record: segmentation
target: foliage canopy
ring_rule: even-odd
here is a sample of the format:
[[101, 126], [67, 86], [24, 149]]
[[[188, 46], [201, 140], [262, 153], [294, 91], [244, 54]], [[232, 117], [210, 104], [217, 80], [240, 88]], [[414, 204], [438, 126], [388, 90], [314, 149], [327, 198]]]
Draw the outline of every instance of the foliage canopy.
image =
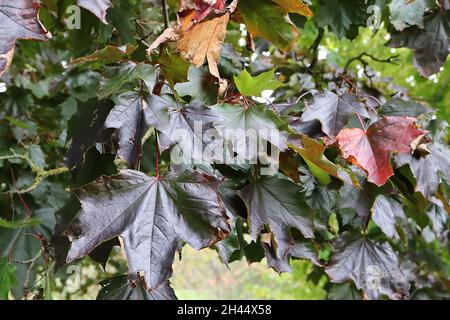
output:
[[278, 272], [292, 272], [291, 261], [301, 259], [311, 262], [310, 279], [327, 279], [323, 285], [332, 299], [449, 299], [450, 285], [450, 154], [448, 129], [450, 68], [446, 65], [450, 41], [450, 2], [419, 0], [228, 0], [0, 0], [0, 268], [0, 299], [21, 298], [51, 299], [58, 279], [87, 256], [104, 267], [115, 246], [124, 246], [129, 267], [102, 281], [98, 299], [177, 299], [170, 285], [173, 260], [186, 244], [197, 250], [214, 248], [225, 265], [244, 258], [250, 263], [265, 261]]

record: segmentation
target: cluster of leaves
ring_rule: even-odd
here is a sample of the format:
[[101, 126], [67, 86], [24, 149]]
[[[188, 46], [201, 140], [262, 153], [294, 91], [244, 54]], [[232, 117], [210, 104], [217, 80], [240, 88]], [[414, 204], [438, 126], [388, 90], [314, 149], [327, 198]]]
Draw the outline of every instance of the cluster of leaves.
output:
[[[388, 45], [412, 48], [418, 70], [425, 76], [438, 72], [448, 56], [449, 18], [447, 1], [314, 1], [308, 5], [297, 0], [193, 0], [167, 1], [116, 0], [74, 1], [42, 0], [41, 6], [33, 0], [0, 1], [0, 22], [8, 31], [0, 37], [0, 72], [8, 90], [1, 95], [0, 189], [0, 297], [50, 298], [57, 278], [64, 278], [64, 268], [87, 255], [104, 267], [114, 246], [123, 245], [128, 259], [128, 273], [103, 281], [99, 299], [175, 299], [169, 282], [174, 257], [186, 244], [196, 249], [214, 248], [226, 265], [242, 258], [253, 264], [266, 258], [268, 266], [280, 272], [289, 272], [291, 259], [307, 259], [315, 266], [309, 277], [315, 282], [326, 274], [329, 298], [447, 298], [450, 286], [449, 259], [450, 151], [442, 123], [427, 106], [391, 92], [381, 91], [344, 70], [339, 70], [318, 59], [318, 48], [325, 32], [352, 39], [371, 17], [369, 8], [381, 8], [381, 18], [393, 35]], [[278, 134], [263, 137], [269, 148], [251, 154], [244, 135], [245, 129]], [[69, 7], [77, 3], [82, 7], [80, 29], [67, 29]], [[214, 152], [214, 139], [204, 139], [210, 132], [227, 142], [227, 162]], [[312, 45], [305, 47], [299, 29], [306, 33], [308, 28], [314, 28]], [[377, 57], [361, 54], [356, 60], [373, 59]], [[18, 39], [52, 40], [46, 42], [16, 41]], [[200, 146], [202, 157], [190, 151]], [[186, 158], [179, 165], [173, 157]]]

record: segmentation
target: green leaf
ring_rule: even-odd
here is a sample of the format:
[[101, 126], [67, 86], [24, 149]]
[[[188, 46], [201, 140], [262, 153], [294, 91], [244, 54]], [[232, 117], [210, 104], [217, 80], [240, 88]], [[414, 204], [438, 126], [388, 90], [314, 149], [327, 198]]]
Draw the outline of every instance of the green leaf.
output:
[[358, 186], [359, 184], [353, 173], [334, 163], [327, 159], [324, 154], [326, 147], [318, 141], [302, 135], [299, 139], [290, 137], [290, 142], [288, 146], [302, 157], [305, 161], [312, 173], [322, 184], [326, 185], [330, 183], [331, 181], [330, 175], [339, 179], [350, 185]]
[[197, 68], [191, 65], [188, 72], [188, 82], [181, 83], [177, 83], [174, 88], [181, 97], [191, 97], [191, 102], [195, 101], [203, 103], [207, 105], [211, 105], [217, 103], [217, 97], [218, 87], [216, 78], [210, 74], [208, 70], [204, 68]]
[[103, 99], [113, 94], [117, 94], [125, 85], [133, 82], [137, 80], [141, 80], [144, 81], [149, 91], [152, 91], [154, 86], [156, 82], [156, 74], [155, 70], [153, 66], [148, 64], [137, 64], [130, 62], [110, 70], [112, 74], [102, 81], [102, 83], [97, 93], [99, 99]]
[[238, 2], [238, 10], [249, 32], [253, 35], [265, 38], [273, 43], [277, 47], [282, 50], [287, 50], [296, 42], [300, 35], [299, 31], [290, 20], [284, 9], [270, 0], [247, 0]]
[[253, 96], [260, 97], [262, 92], [265, 90], [275, 90], [285, 84], [274, 79], [275, 73], [275, 69], [262, 73], [254, 77], [250, 75], [248, 71], [245, 68], [238, 76], [234, 76], [234, 80], [237, 87], [240, 93], [245, 96]]
[[8, 300], [8, 297], [9, 291], [17, 285], [16, 273], [16, 269], [14, 265], [9, 264], [6, 258], [2, 257], [0, 257], [0, 300]]
[[168, 48], [161, 51], [158, 61], [160, 65], [162, 74], [172, 87], [176, 84], [186, 82], [188, 81], [188, 73], [190, 64], [183, 59], [178, 53], [173, 52], [169, 52]]
[[355, 286], [350, 282], [345, 282], [341, 284], [333, 284], [331, 288], [328, 293], [328, 299], [333, 300], [362, 300], [362, 296], [359, 290], [357, 290]]
[[129, 45], [129, 44], [124, 47], [117, 47], [109, 45], [89, 55], [74, 59], [71, 63], [75, 64], [91, 62], [101, 62], [107, 64], [113, 63], [126, 58], [134, 52], [138, 47], [134, 45]]
[[46, 166], [45, 154], [43, 152], [40, 146], [38, 145], [33, 144], [33, 145], [28, 146], [28, 153], [31, 161], [36, 165], [41, 168], [45, 168]]
[[255, 106], [248, 108], [238, 105], [225, 104], [219, 105], [219, 104], [211, 107], [221, 118], [214, 123], [214, 126], [227, 140], [232, 142], [234, 151], [243, 158], [250, 159], [257, 155], [252, 153], [252, 142], [248, 143], [245, 136], [250, 132], [255, 132], [258, 134], [262, 132], [267, 135], [264, 139], [280, 149], [282, 151], [286, 149], [287, 145], [287, 141], [286, 134], [282, 132], [283, 127], [286, 125], [273, 111], [263, 106]]
[[427, 0], [415, 0], [411, 1], [399, 0], [394, 0], [389, 4], [390, 14], [390, 20], [393, 26], [399, 31], [401, 31], [409, 26], [415, 25], [423, 29], [424, 27], [424, 15], [427, 8]]
[[427, 107], [420, 103], [412, 101], [408, 101], [398, 98], [394, 98], [386, 103], [377, 110], [381, 116], [406, 116], [417, 117], [421, 115], [426, 114], [433, 112], [433, 110]]
[[353, 27], [361, 26], [366, 24], [366, 16], [367, 0], [320, 0], [319, 2], [318, 11], [315, 17], [318, 26], [321, 27], [329, 26], [334, 33], [340, 38], [347, 36], [353, 39], [353, 32], [350, 36], [349, 30]]

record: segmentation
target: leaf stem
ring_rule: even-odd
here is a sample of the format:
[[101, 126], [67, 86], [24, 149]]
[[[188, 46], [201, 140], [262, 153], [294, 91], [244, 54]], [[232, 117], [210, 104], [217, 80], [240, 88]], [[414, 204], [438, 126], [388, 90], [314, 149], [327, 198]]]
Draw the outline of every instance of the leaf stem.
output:
[[[24, 208], [26, 213], [26, 217], [28, 218], [32, 215], [32, 211], [31, 210], [25, 201], [22, 195], [22, 194], [19, 193], [18, 196], [19, 200]], [[14, 171], [12, 167], [10, 167], [10, 171], [13, 184], [16, 184], [16, 179]]]
[[367, 130], [366, 126], [364, 122], [359, 114], [357, 114], [358, 119], [363, 130], [366, 131], [367, 131]]
[[159, 151], [158, 134], [155, 128], [155, 162], [156, 178], [158, 178], [160, 177], [159, 170]]

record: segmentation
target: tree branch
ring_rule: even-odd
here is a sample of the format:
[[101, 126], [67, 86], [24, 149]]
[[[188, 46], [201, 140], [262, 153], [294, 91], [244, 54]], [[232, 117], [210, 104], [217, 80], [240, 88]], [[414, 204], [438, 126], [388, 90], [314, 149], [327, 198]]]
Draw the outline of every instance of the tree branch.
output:
[[34, 190], [48, 177], [63, 174], [70, 170], [66, 167], [60, 167], [48, 170], [45, 169], [38, 166], [26, 155], [17, 153], [13, 150], [11, 150], [12, 154], [4, 156], [0, 156], [0, 160], [20, 159], [24, 161], [28, 164], [32, 171], [35, 175], [35, 178], [31, 186], [24, 189], [12, 191], [6, 193], [19, 194], [19, 195], [28, 193]]
[[322, 28], [318, 28], [319, 32], [314, 42], [309, 49], [309, 51], [312, 51], [313, 55], [313, 59], [311, 63], [309, 68], [311, 69], [314, 68], [318, 61], [318, 48], [324, 36], [325, 32], [326, 31]]
[[363, 58], [365, 57], [369, 58], [374, 61], [381, 63], [397, 64], [398, 60], [398, 55], [392, 56], [386, 59], [381, 59], [374, 56], [373, 55], [366, 52], [362, 52], [361, 54], [348, 60], [344, 68], [343, 73], [347, 73], [348, 69], [353, 62], [358, 61], [363, 65], [365, 73], [368, 78], [372, 78], [367, 74], [366, 67], [368, 66], [368, 62]]

